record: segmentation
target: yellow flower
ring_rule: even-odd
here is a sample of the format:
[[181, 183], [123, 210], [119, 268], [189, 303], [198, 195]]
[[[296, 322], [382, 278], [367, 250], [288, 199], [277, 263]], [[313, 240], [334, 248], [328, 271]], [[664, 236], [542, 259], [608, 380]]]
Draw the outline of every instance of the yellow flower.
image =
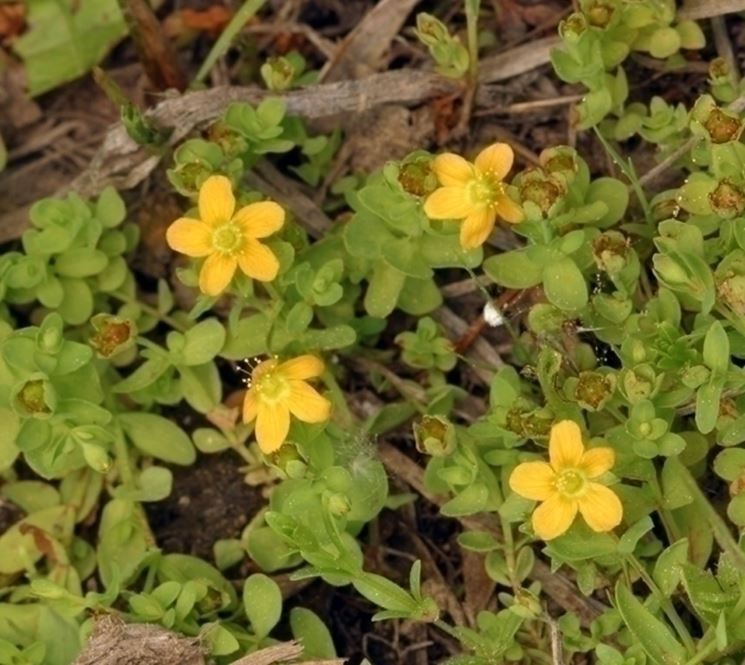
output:
[[285, 217], [284, 210], [274, 201], [264, 201], [248, 205], [235, 212], [236, 203], [230, 180], [223, 176], [210, 176], [201, 186], [198, 199], [199, 219], [179, 218], [169, 226], [165, 235], [171, 249], [191, 257], [206, 257], [199, 274], [199, 285], [202, 292], [211, 296], [217, 296], [228, 286], [238, 267], [251, 278], [265, 282], [272, 281], [277, 275], [279, 263], [272, 251], [258, 240], [274, 233], [282, 227]]
[[323, 422], [329, 418], [331, 403], [305, 381], [320, 376], [324, 370], [323, 361], [312, 355], [304, 355], [281, 363], [276, 359], [270, 359], [259, 364], [252, 372], [250, 386], [246, 394], [243, 405], [243, 421], [248, 424], [256, 419], [255, 436], [262, 453], [269, 454], [279, 449], [286, 439], [290, 425], [290, 414], [303, 422], [312, 423]]
[[434, 191], [425, 202], [424, 211], [431, 219], [463, 219], [460, 234], [460, 243], [463, 248], [469, 249], [481, 246], [492, 231], [498, 214], [505, 221], [515, 224], [523, 221], [524, 215], [520, 207], [507, 195], [503, 181], [513, 165], [514, 154], [510, 146], [504, 143], [495, 143], [481, 151], [472, 165], [461, 156], [451, 153], [440, 154], [433, 161], [432, 168], [442, 186]]
[[615, 464], [615, 454], [611, 448], [601, 447], [585, 450], [579, 426], [574, 421], [564, 420], [552, 426], [549, 445], [550, 464], [545, 462], [530, 462], [519, 464], [512, 472], [509, 483], [512, 490], [523, 497], [542, 502], [531, 516], [535, 534], [544, 540], [556, 538], [568, 530], [579, 511], [590, 528], [597, 532], [610, 531], [621, 522], [623, 507], [617, 495], [608, 488], [592, 480], [607, 472]]

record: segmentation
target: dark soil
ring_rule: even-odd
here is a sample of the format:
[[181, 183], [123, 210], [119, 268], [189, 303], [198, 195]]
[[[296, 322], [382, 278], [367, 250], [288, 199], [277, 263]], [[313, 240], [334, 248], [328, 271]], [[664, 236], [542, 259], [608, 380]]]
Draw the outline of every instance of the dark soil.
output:
[[199, 455], [196, 463], [188, 468], [172, 467], [174, 483], [172, 494], [164, 501], [144, 504], [158, 545], [165, 551], [189, 554], [213, 561], [213, 544], [219, 539], [238, 538], [246, 524], [265, 503], [258, 489], [248, 486], [239, 470], [240, 460], [233, 452], [211, 455]]

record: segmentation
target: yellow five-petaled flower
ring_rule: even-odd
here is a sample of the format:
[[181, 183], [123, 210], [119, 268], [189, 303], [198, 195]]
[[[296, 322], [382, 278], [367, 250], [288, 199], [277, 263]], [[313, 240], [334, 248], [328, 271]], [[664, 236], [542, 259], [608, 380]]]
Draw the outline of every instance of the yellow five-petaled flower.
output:
[[198, 199], [199, 219], [179, 218], [169, 226], [165, 235], [169, 246], [176, 251], [191, 257], [206, 257], [199, 274], [199, 285], [202, 292], [211, 296], [218, 296], [230, 283], [237, 268], [253, 279], [265, 282], [272, 281], [278, 273], [279, 263], [273, 252], [258, 240], [269, 236], [282, 228], [286, 212], [274, 201], [266, 201], [250, 204], [235, 211], [236, 203], [230, 180], [223, 176], [210, 176], [200, 188]]
[[615, 453], [610, 447], [599, 447], [585, 450], [579, 426], [574, 421], [564, 420], [554, 425], [551, 430], [549, 445], [550, 464], [541, 461], [521, 463], [512, 472], [509, 483], [513, 491], [526, 498], [542, 502], [532, 515], [532, 523], [535, 534], [544, 540], [556, 538], [566, 532], [572, 524], [578, 511], [590, 528], [597, 532], [608, 532], [620, 524], [623, 512], [621, 501], [613, 491], [603, 485], [593, 481], [609, 470], [615, 464]]
[[460, 232], [460, 245], [466, 249], [476, 248], [483, 244], [493, 229], [497, 216], [512, 224], [521, 222], [524, 217], [523, 210], [507, 195], [503, 181], [513, 165], [514, 154], [510, 146], [504, 143], [496, 143], [480, 151], [473, 164], [453, 152], [441, 154], [433, 160], [432, 168], [442, 186], [430, 194], [424, 205], [425, 214], [432, 219], [448, 219], [463, 220]]
[[308, 384], [307, 380], [321, 375], [324, 370], [324, 362], [314, 355], [304, 355], [281, 363], [273, 358], [262, 362], [252, 371], [250, 385], [243, 402], [243, 421], [247, 424], [256, 420], [255, 433], [256, 440], [263, 453], [270, 454], [279, 449], [287, 437], [290, 425], [290, 414], [303, 422], [312, 423], [323, 422], [330, 417], [331, 403]]

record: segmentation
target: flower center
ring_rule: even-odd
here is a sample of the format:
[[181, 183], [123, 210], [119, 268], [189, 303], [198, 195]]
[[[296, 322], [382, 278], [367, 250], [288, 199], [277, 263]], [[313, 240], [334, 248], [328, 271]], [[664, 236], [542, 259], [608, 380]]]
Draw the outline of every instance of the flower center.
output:
[[555, 483], [555, 488], [559, 493], [572, 498], [577, 497], [584, 493], [586, 482], [585, 475], [579, 471], [574, 469], [568, 469], [559, 473]]
[[472, 202], [489, 207], [493, 207], [498, 199], [503, 193], [503, 184], [494, 175], [491, 171], [477, 174], [469, 184], [469, 195]]
[[212, 234], [212, 243], [215, 250], [224, 254], [234, 254], [240, 249], [243, 243], [243, 235], [238, 225], [232, 222], [227, 222], [217, 227]]
[[289, 399], [290, 389], [289, 381], [280, 373], [275, 371], [269, 371], [261, 376], [256, 383], [256, 389], [262, 400], [272, 403], [277, 403]]

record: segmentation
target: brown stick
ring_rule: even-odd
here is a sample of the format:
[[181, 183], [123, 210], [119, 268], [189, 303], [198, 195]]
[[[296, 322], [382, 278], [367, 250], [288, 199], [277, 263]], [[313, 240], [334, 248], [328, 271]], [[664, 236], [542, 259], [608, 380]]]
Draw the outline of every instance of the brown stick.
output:
[[745, 10], [745, 0], [688, 0], [678, 12], [676, 17], [680, 20], [694, 20], [714, 17], [729, 13], [733, 13]]
[[172, 46], [164, 35], [159, 22], [147, 0], [119, 0], [119, 5], [127, 23], [141, 62], [150, 81], [160, 91], [173, 88], [183, 91], [186, 87], [186, 79]]

